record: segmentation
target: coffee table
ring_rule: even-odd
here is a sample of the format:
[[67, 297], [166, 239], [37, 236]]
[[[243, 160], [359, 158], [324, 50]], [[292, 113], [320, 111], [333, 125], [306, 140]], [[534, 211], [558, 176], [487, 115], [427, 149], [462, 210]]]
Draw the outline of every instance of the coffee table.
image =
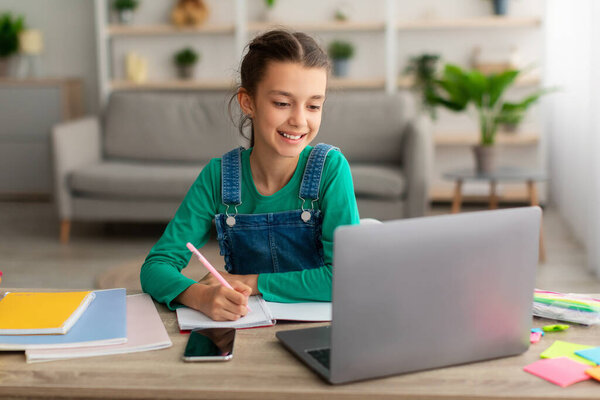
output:
[[[493, 172], [486, 173], [478, 172], [471, 168], [460, 169], [449, 171], [443, 174], [444, 178], [455, 182], [454, 194], [452, 202], [452, 213], [456, 213], [460, 212], [462, 203], [462, 187], [464, 181], [488, 181], [490, 186], [489, 201], [489, 208], [494, 209], [498, 208], [498, 198], [496, 190], [498, 182], [522, 182], [526, 184], [527, 188], [529, 204], [532, 206], [539, 206], [539, 199], [537, 186], [537, 182], [546, 181], [547, 177], [544, 172], [537, 170], [516, 167], [505, 166], [496, 168]], [[540, 231], [540, 244], [539, 257], [541, 262], [545, 262], [545, 248], [544, 248], [542, 231]]]

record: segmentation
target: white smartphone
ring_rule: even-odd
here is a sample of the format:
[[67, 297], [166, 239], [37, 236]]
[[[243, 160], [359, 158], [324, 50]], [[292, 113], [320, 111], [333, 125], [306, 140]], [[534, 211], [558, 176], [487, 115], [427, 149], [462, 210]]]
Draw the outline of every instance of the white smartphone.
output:
[[196, 329], [191, 332], [183, 356], [183, 360], [187, 362], [208, 361], [226, 361], [231, 359], [233, 355], [233, 351], [235, 335], [235, 328], [210, 328], [208, 329]]

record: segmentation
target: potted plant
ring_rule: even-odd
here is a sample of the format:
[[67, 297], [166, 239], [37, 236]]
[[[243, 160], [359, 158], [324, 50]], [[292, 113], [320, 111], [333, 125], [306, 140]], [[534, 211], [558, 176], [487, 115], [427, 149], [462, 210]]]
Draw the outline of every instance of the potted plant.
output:
[[12, 56], [18, 52], [19, 48], [19, 36], [24, 28], [24, 16], [14, 17], [9, 13], [5, 13], [0, 16], [0, 76], [8, 76], [10, 68], [10, 63]]
[[196, 63], [199, 61], [200, 55], [193, 49], [189, 47], [181, 50], [177, 52], [174, 56], [174, 62], [177, 68], [178, 72], [178, 76], [183, 79], [189, 79], [193, 78], [194, 74], [194, 70]]
[[507, 14], [508, 12], [508, 1], [510, 0], [492, 0], [493, 2], [493, 6], [494, 14], [499, 16], [503, 16]]
[[138, 0], [115, 0], [113, 4], [113, 8], [117, 11], [118, 21], [123, 24], [130, 24], [133, 20], [134, 12], [136, 8], [140, 5]]
[[274, 17], [274, 11], [276, 4], [276, 0], [264, 0], [264, 4], [265, 6], [264, 10], [263, 17], [264, 22], [273, 22], [275, 18]]
[[501, 73], [485, 75], [477, 70], [466, 71], [455, 65], [447, 64], [444, 69], [442, 77], [435, 81], [435, 91], [429, 98], [437, 104], [456, 112], [465, 110], [471, 103], [476, 108], [479, 125], [480, 142], [474, 148], [477, 172], [490, 172], [494, 169], [495, 147], [495, 138], [499, 124], [521, 120], [530, 106], [549, 90], [543, 89], [531, 94], [518, 102], [505, 102], [503, 96], [506, 90], [512, 86], [520, 72], [519, 70], [508, 70]]
[[351, 7], [348, 3], [344, 2], [344, 3], [339, 4], [334, 11], [334, 20], [340, 22], [345, 22], [350, 20], [350, 15], [351, 17], [352, 11]]
[[437, 117], [436, 110], [436, 102], [432, 97], [435, 93], [435, 83], [437, 67], [440, 56], [436, 54], [422, 54], [418, 56], [412, 57], [404, 71], [404, 75], [412, 75], [414, 78], [412, 85], [413, 90], [420, 93], [422, 110], [427, 112], [434, 121]]
[[328, 48], [328, 53], [333, 62], [333, 75], [337, 77], [344, 77], [348, 75], [349, 65], [349, 60], [353, 57], [354, 53], [354, 45], [349, 42], [338, 40], [334, 40], [336, 41], [331, 42]]

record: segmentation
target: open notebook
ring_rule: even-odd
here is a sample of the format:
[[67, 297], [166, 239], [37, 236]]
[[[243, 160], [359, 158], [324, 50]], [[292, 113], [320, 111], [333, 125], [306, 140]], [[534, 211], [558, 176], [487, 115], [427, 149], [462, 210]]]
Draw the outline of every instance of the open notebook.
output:
[[331, 302], [283, 303], [268, 302], [263, 300], [262, 296], [250, 296], [248, 304], [252, 311], [245, 316], [236, 321], [214, 321], [201, 312], [185, 307], [177, 309], [177, 317], [180, 330], [188, 330], [200, 328], [230, 327], [237, 328], [245, 328], [271, 326], [275, 324], [276, 320], [284, 320], [314, 322], [331, 321]]

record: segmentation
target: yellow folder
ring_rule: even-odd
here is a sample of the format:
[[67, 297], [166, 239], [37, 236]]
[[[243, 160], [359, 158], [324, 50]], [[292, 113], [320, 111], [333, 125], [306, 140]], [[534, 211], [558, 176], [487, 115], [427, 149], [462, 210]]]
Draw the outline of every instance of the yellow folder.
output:
[[65, 334], [83, 313], [95, 296], [90, 290], [80, 292], [58, 292], [54, 293], [38, 292], [8, 292], [0, 302], [0, 335], [49, 334]]

